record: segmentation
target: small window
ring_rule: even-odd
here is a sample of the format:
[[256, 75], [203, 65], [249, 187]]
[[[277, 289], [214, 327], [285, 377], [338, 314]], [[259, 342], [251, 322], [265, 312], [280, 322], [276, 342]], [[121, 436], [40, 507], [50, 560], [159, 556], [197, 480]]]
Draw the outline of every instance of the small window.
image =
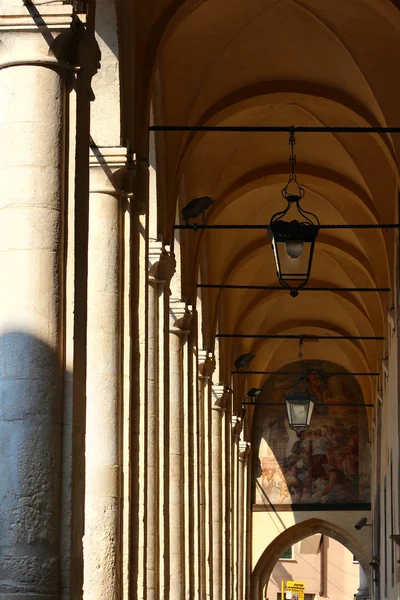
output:
[[293, 546], [291, 546], [285, 550], [282, 554], [280, 558], [280, 560], [293, 560], [294, 556], [293, 555]]

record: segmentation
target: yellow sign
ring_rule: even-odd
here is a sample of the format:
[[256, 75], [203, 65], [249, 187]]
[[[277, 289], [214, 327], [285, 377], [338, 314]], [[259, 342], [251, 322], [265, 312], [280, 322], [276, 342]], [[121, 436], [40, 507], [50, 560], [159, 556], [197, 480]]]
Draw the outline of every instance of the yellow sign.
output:
[[286, 581], [286, 600], [304, 600], [305, 589], [305, 585], [303, 582], [291, 581]]

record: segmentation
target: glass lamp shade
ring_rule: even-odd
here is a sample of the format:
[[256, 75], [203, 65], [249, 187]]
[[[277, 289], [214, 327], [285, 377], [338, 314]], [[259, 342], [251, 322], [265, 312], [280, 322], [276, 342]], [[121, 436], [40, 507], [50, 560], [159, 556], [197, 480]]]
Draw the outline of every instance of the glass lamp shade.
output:
[[314, 406], [314, 402], [313, 401], [308, 393], [298, 393], [289, 393], [284, 395], [285, 399], [287, 411], [289, 425], [297, 434], [299, 436], [310, 427], [310, 423]]
[[318, 225], [313, 225], [306, 223], [301, 223], [295, 220], [290, 222], [281, 220], [278, 220], [271, 223], [269, 227], [277, 274], [279, 280], [282, 286], [291, 290], [291, 295], [294, 297], [298, 295], [298, 290], [305, 286], [309, 278], [310, 274], [314, 247], [319, 228]]

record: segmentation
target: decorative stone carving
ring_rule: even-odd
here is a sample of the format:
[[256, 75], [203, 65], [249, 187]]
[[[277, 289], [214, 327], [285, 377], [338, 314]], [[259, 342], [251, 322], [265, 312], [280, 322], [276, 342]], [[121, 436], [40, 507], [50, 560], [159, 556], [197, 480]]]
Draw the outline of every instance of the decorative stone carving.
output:
[[149, 245], [149, 279], [155, 281], [164, 282], [169, 285], [169, 283], [175, 271], [176, 265], [175, 257], [162, 242], [154, 240], [150, 240]]
[[198, 359], [199, 377], [206, 378], [211, 378], [215, 370], [216, 364], [215, 359], [209, 351], [205, 350], [198, 350]]
[[237, 442], [242, 429], [242, 419], [237, 415], [233, 415], [231, 424], [232, 430], [232, 438], [234, 442]]
[[132, 197], [133, 179], [136, 172], [135, 165], [132, 157], [126, 148], [122, 147], [110, 148], [92, 146], [90, 149], [89, 161], [90, 173], [90, 192], [128, 198]]
[[189, 334], [193, 314], [189, 307], [186, 303], [181, 300], [174, 299], [170, 299], [170, 333]]
[[250, 454], [251, 444], [250, 442], [244, 441], [239, 441], [239, 442], [238, 446], [239, 450], [238, 456], [240, 461], [247, 462], [248, 462]]
[[224, 412], [226, 409], [229, 397], [231, 392], [227, 386], [219, 384], [220, 385], [212, 385], [212, 409], [218, 411]]
[[388, 321], [391, 327], [391, 335], [393, 336], [396, 330], [396, 312], [394, 308], [392, 308], [388, 310]]

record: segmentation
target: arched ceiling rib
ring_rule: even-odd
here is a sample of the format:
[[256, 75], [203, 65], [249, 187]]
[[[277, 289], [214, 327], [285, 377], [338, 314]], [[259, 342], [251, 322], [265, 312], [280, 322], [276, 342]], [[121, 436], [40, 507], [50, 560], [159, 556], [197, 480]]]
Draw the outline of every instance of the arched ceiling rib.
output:
[[[388, 0], [357, 0], [337, 6], [329, 0], [215, 0], [211, 2], [187, 2], [166, 34], [158, 56], [157, 70], [165, 124], [341, 126], [396, 125], [400, 82], [393, 78], [392, 67], [400, 57], [400, 14]], [[287, 180], [289, 155], [287, 134], [203, 133], [169, 133], [164, 135], [165, 196], [167, 200], [165, 240], [171, 239], [177, 196], [181, 207], [195, 196], [210, 195], [217, 201], [206, 217], [209, 224], [267, 224], [272, 214], [284, 206], [280, 193]], [[398, 220], [397, 203], [399, 137], [380, 134], [297, 134], [297, 174], [306, 191], [303, 207], [316, 213], [323, 224], [388, 223]], [[203, 344], [212, 350], [216, 331], [229, 333], [314, 332], [340, 332], [346, 335], [384, 335], [389, 295], [384, 293], [304, 292], [294, 300], [285, 292], [225, 291], [202, 289]], [[182, 296], [194, 300], [199, 268], [209, 283], [277, 285], [271, 249], [265, 231], [238, 230], [234, 231], [181, 231], [182, 265]], [[310, 285], [331, 287], [391, 287], [395, 232], [369, 229], [363, 230], [321, 230], [316, 244]], [[352, 371], [375, 370], [383, 354], [382, 342], [320, 341], [309, 357], [323, 357]], [[256, 365], [261, 370], [273, 370], [285, 364], [294, 344], [286, 341], [220, 339], [219, 353], [227, 381], [235, 354], [257, 349]], [[365, 398], [371, 397], [374, 382], [362, 381]], [[262, 381], [251, 377], [254, 385]]]

